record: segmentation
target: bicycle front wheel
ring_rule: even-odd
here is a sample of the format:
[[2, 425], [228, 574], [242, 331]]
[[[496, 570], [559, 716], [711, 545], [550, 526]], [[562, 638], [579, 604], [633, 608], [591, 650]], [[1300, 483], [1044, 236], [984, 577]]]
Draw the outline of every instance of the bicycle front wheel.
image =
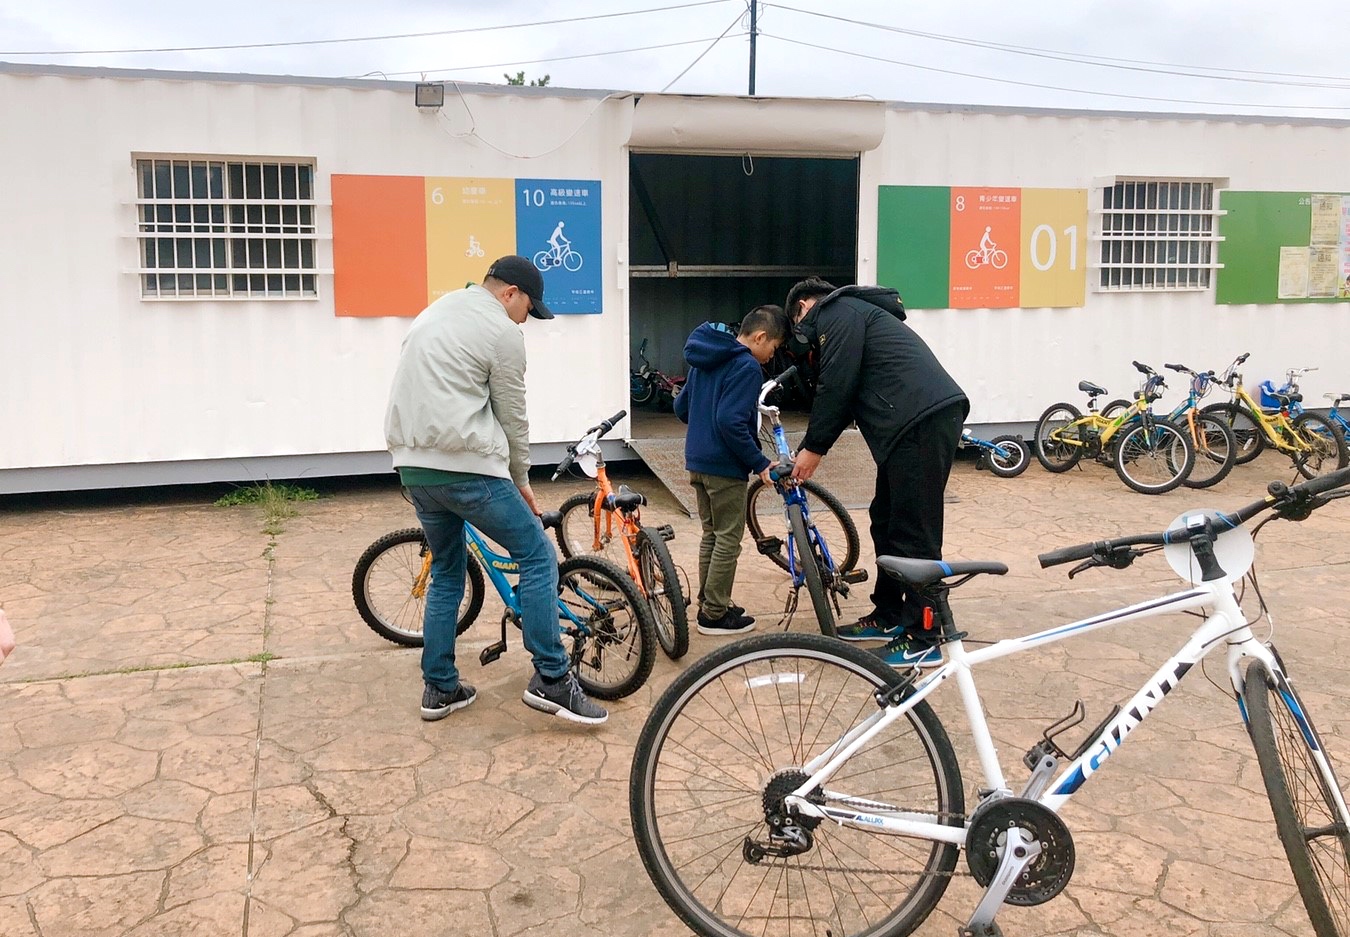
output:
[[687, 605], [676, 566], [663, 538], [655, 531], [645, 526], [640, 529], [637, 540], [637, 558], [643, 592], [652, 615], [656, 639], [669, 659], [677, 659], [687, 654], [689, 641]]
[[1211, 487], [1226, 478], [1236, 463], [1237, 447], [1236, 440], [1228, 423], [1217, 415], [1191, 411], [1186, 416], [1189, 420], [1183, 425], [1189, 430], [1195, 452], [1194, 464], [1190, 476], [1182, 483], [1188, 487], [1198, 489]]
[[1340, 427], [1315, 414], [1305, 412], [1293, 420], [1294, 431], [1303, 447], [1295, 457], [1295, 467], [1304, 478], [1312, 479], [1345, 467], [1350, 459], [1347, 454], [1346, 440]]
[[1078, 430], [1073, 424], [1082, 418], [1082, 413], [1073, 405], [1066, 403], [1057, 403], [1048, 408], [1040, 417], [1035, 428], [1033, 450], [1038, 460], [1047, 471], [1059, 473], [1069, 470], [1081, 460], [1085, 449], [1078, 436]]
[[1213, 404], [1203, 408], [1202, 413], [1215, 415], [1227, 422], [1234, 436], [1236, 447], [1235, 464], [1244, 465], [1254, 460], [1266, 446], [1266, 439], [1262, 428], [1246, 408], [1235, 402]]
[[[752, 845], [770, 839], [769, 818], [784, 816], [783, 797], [806, 780], [802, 765], [837, 745], [844, 734], [876, 710], [875, 693], [896, 683], [896, 673], [873, 655], [831, 639], [810, 634], [772, 634], [737, 641], [702, 658], [680, 675], [654, 705], [637, 742], [630, 777], [630, 810], [637, 846], [648, 873], [664, 900], [685, 923], [703, 937], [786, 937], [797, 934], [873, 937], [908, 934], [923, 922], [945, 891], [958, 858], [955, 846], [798, 817], [798, 824], [809, 831], [811, 846], [798, 854], [781, 857], [758, 855]], [[860, 748], [813, 796], [826, 803], [925, 815], [947, 825], [960, 826], [965, 812], [959, 765], [942, 725], [924, 702]]]
[[1168, 420], [1155, 418], [1146, 423], [1142, 422], [1127, 429], [1114, 448], [1114, 465], [1119, 478], [1134, 491], [1146, 494], [1160, 494], [1174, 489], [1188, 477], [1194, 465], [1194, 452], [1187, 432]]
[[791, 504], [787, 508], [791, 535], [795, 545], [796, 562], [802, 572], [804, 581], [811, 599], [818, 626], [823, 635], [836, 636], [835, 619], [830, 595], [827, 591], [824, 576], [831, 575], [817, 547], [812, 543], [801, 504]]
[[[808, 511], [830, 553], [836, 569], [841, 573], [856, 568], [860, 553], [859, 535], [852, 517], [839, 499], [817, 482], [805, 481], [798, 483], [806, 498]], [[759, 550], [781, 569], [788, 572], [784, 500], [774, 486], [765, 484], [756, 477], [747, 490], [747, 527]]]
[[[352, 581], [353, 600], [361, 617], [371, 629], [386, 639], [406, 647], [423, 647], [423, 635], [426, 591], [430, 584], [430, 552], [421, 528], [406, 528], [384, 535], [366, 549], [356, 563]], [[481, 566], [472, 554], [466, 554], [464, 593], [459, 608], [456, 633], [461, 634], [471, 625], [481, 610], [485, 593], [485, 578]]]
[[562, 556], [566, 559], [578, 556], [598, 556], [613, 563], [622, 570], [628, 570], [628, 555], [623, 538], [624, 534], [621, 520], [612, 512], [606, 512], [601, 508], [598, 543], [594, 515], [596, 494], [595, 490], [570, 496], [559, 507], [562, 518], [554, 533]]
[[559, 564], [559, 615], [562, 638], [583, 689], [593, 697], [608, 700], [620, 699], [640, 689], [654, 666], [656, 637], [650, 609], [632, 579], [612, 564], [596, 556], [576, 556]]
[[1320, 738], [1298, 696], [1283, 677], [1273, 675], [1259, 662], [1252, 662], [1246, 673], [1243, 695], [1248, 727], [1274, 816], [1277, 829], [1304, 904], [1318, 937], [1344, 937], [1350, 933], [1350, 820], [1338, 782]]
[[994, 475], [1005, 478], [1015, 477], [1023, 473], [1029, 464], [1031, 458], [1029, 446], [1018, 436], [1010, 435], [1000, 435], [989, 441], [996, 447], [987, 452], [988, 465]]

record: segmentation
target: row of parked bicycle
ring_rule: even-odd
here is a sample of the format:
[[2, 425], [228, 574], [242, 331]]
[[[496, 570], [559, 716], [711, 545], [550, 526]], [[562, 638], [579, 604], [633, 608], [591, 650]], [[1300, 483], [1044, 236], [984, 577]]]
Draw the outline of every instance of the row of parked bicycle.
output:
[[[1350, 464], [1346, 440], [1350, 425], [1338, 408], [1350, 393], [1327, 393], [1330, 407], [1326, 417], [1305, 409], [1299, 379], [1316, 368], [1289, 369], [1282, 387], [1264, 380], [1255, 397], [1244, 385], [1240, 368], [1250, 355], [1243, 352], [1220, 374], [1170, 363], [1165, 368], [1190, 377], [1186, 397], [1165, 416], [1152, 409], [1167, 387], [1164, 375], [1137, 361], [1131, 362], [1142, 377], [1134, 400], [1116, 399], [1099, 406], [1098, 399], [1109, 394], [1104, 387], [1082, 380], [1077, 388], [1088, 395], [1086, 412], [1066, 401], [1051, 405], [1038, 419], [1031, 445], [1012, 435], [984, 441], [964, 432], [961, 445], [980, 449], [981, 466], [1008, 478], [1024, 471], [1032, 454], [1048, 472], [1065, 472], [1087, 458], [1112, 466], [1125, 485], [1144, 494], [1162, 494], [1181, 485], [1204, 489], [1222, 482], [1235, 466], [1250, 462], [1268, 447], [1288, 456], [1299, 475], [1311, 480]], [[1227, 391], [1231, 399], [1202, 406], [1200, 402], [1216, 387]]]

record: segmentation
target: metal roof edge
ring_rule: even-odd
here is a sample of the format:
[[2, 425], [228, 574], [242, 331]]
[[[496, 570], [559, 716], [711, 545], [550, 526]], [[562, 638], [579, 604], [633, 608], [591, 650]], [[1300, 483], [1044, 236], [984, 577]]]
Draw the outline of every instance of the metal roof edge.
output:
[[1350, 119], [1344, 118], [1204, 112], [1146, 111], [1034, 107], [926, 102], [886, 101], [887, 110], [918, 111], [944, 113], [1060, 117], [1115, 118], [1142, 120], [1218, 121], [1240, 123], [1309, 125], [1314, 126], [1350, 126]]

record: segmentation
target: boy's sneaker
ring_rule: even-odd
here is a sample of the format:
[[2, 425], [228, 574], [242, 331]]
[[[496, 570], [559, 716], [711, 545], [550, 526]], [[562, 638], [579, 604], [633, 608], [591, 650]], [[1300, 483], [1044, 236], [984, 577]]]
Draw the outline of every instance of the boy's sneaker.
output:
[[[745, 617], [745, 608], [735, 604], [728, 605], [728, 610], [739, 617]], [[698, 607], [702, 607], [704, 603], [704, 596], [701, 590], [697, 596]]]
[[471, 686], [461, 682], [455, 691], [448, 692], [428, 683], [424, 685], [424, 692], [421, 705], [421, 718], [425, 721], [434, 721], [444, 718], [453, 711], [467, 707], [476, 699], [476, 690]]
[[582, 724], [597, 725], [604, 723], [608, 717], [608, 712], [589, 698], [580, 685], [574, 672], [570, 670], [556, 681], [547, 681], [536, 671], [532, 677], [522, 697], [522, 701], [528, 706], [539, 711], [556, 715], [561, 718]]
[[755, 626], [755, 618], [739, 613], [732, 606], [719, 618], [710, 618], [700, 611], [697, 616], [697, 633], [708, 635], [733, 635], [746, 633], [753, 630]]
[[888, 664], [899, 669], [919, 667], [935, 667], [942, 665], [942, 655], [939, 647], [933, 642], [903, 634], [883, 646], [870, 651]]
[[900, 627], [896, 625], [886, 625], [885, 620], [879, 618], [875, 612], [860, 618], [856, 623], [837, 627], [836, 632], [837, 636], [844, 640], [857, 642], [861, 641], [888, 640], [895, 639], [900, 632]]

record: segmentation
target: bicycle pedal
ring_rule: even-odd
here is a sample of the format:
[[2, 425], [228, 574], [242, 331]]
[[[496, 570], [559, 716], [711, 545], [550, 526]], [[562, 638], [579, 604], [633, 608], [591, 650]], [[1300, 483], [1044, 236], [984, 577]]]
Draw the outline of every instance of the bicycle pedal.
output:
[[856, 568], [841, 573], [840, 577], [843, 582], [851, 584], [856, 584], [866, 582], [869, 578], [869, 570]]
[[672, 525], [666, 524], [654, 528], [663, 541], [670, 542], [675, 538], [675, 532]]
[[479, 656], [480, 665], [485, 666], [493, 662], [505, 653], [507, 646], [505, 641], [499, 641], [488, 646], [482, 649]]
[[783, 543], [782, 539], [777, 537], [765, 537], [756, 541], [757, 548], [762, 555], [771, 555], [779, 553], [782, 549]]

